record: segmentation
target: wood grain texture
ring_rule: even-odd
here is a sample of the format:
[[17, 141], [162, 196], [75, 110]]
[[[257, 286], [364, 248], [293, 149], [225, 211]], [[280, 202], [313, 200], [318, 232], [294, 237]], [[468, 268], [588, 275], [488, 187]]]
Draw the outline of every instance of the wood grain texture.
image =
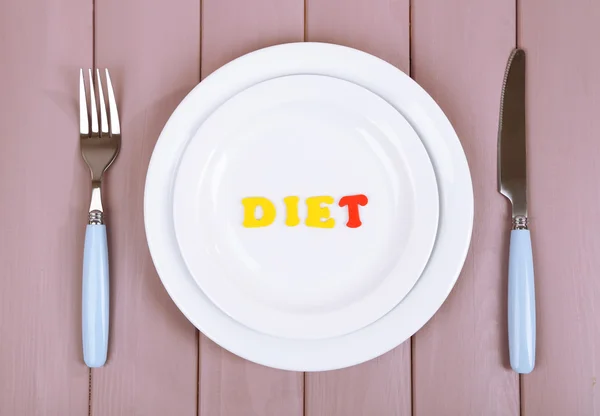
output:
[[[406, 415], [411, 413], [411, 344], [407, 341], [392, 351], [376, 359], [363, 364], [336, 371], [306, 374], [305, 397], [306, 415], [310, 416], [395, 415]], [[340, 44], [362, 50], [384, 59], [408, 73], [409, 69], [409, 0], [307, 0], [306, 40], [311, 41], [328, 42]]]
[[498, 119], [501, 87], [507, 59], [515, 43], [515, 2], [482, 2], [475, 0], [456, 0], [441, 2], [430, 0], [414, 0], [412, 8], [412, 75], [438, 102], [453, 124], [465, 150], [472, 174], [475, 200], [475, 216], [471, 246], [462, 274], [448, 299], [431, 321], [413, 337], [413, 395], [415, 415], [519, 415], [519, 377], [509, 368], [507, 333], [507, 264], [510, 223], [509, 204], [497, 191], [496, 170]]
[[89, 201], [86, 189], [89, 177], [79, 151], [78, 114], [78, 68], [92, 63], [92, 4], [75, 0], [57, 0], [51, 4], [43, 0], [0, 1], [0, 300], [0, 415], [87, 415], [88, 399], [88, 370], [83, 362], [81, 334], [81, 288], [83, 241]]
[[306, 40], [338, 44], [358, 49], [379, 57], [396, 66], [406, 73], [409, 73], [410, 35], [409, 6], [409, 0], [306, 0]]
[[303, 378], [301, 373], [282, 371], [258, 365], [249, 362], [223, 349], [203, 335], [201, 344], [200, 403], [200, 415], [233, 415], [248, 416], [281, 415], [299, 416], [303, 414]]
[[[303, 415], [303, 373], [287, 372], [264, 367], [242, 359], [225, 351], [204, 336], [200, 334], [200, 376], [199, 391], [200, 415], [205, 416], [230, 416], [239, 415], [248, 416], [255, 415], [260, 416]], [[202, 75], [206, 76], [224, 64], [239, 56], [260, 48], [282, 43], [302, 41], [304, 30], [304, 0], [257, 0], [250, 2], [235, 0], [203, 0], [202, 17]]]
[[600, 223], [597, 216], [600, 211], [600, 140], [598, 136], [600, 129], [600, 54], [596, 41], [600, 38], [600, 2], [554, 0], [545, 2], [535, 1], [519, 2], [519, 44], [527, 52], [527, 78], [529, 206], [536, 281], [538, 327], [537, 336], [538, 347], [536, 367], [531, 374], [522, 376], [522, 410], [524, 415], [600, 415], [600, 401], [598, 394], [600, 371], [600, 280], [597, 273], [600, 268]]
[[96, 65], [110, 69], [118, 102], [122, 128], [122, 147], [119, 157], [109, 171], [105, 185], [111, 269], [111, 326], [108, 363], [104, 368], [93, 370], [92, 415], [197, 415], [197, 332], [178, 310], [160, 283], [148, 252], [143, 223], [143, 193], [147, 166], [155, 143], [166, 121], [179, 102], [199, 81], [200, 6], [197, 0], [182, 0], [175, 3], [167, 0], [153, 1], [150, 5], [143, 0], [96, 0]]
[[206, 76], [224, 64], [244, 54], [265, 47], [285, 43], [302, 41], [304, 34], [304, 0], [255, 0], [251, 1], [229, 0], [203, 0], [202, 39], [202, 77]]
[[411, 356], [410, 343], [406, 342], [388, 353], [369, 362], [344, 369], [320, 373], [306, 373], [305, 399], [306, 411], [306, 416], [345, 416], [360, 415], [389, 416], [395, 415], [402, 416], [411, 415]]

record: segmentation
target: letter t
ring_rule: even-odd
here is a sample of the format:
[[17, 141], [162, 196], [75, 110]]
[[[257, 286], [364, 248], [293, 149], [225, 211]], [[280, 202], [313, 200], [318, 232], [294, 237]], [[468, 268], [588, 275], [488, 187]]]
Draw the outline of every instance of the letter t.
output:
[[354, 195], [346, 196], [342, 197], [339, 202], [340, 207], [348, 206], [348, 221], [346, 226], [350, 228], [359, 228], [362, 224], [359, 213], [359, 205], [364, 206], [368, 204], [368, 199], [364, 194]]

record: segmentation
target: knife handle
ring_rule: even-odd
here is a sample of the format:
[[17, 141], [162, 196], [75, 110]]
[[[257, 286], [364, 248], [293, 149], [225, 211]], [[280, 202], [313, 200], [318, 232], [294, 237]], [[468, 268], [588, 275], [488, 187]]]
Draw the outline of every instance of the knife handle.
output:
[[84, 363], [90, 368], [103, 366], [107, 358], [109, 323], [109, 274], [106, 226], [102, 224], [88, 224], [86, 230], [84, 248], [82, 292], [82, 326]]
[[518, 373], [528, 374], [533, 370], [535, 363], [536, 337], [536, 315], [533, 258], [530, 231], [526, 229], [513, 229], [510, 238], [508, 282], [508, 330], [510, 363], [513, 370]]

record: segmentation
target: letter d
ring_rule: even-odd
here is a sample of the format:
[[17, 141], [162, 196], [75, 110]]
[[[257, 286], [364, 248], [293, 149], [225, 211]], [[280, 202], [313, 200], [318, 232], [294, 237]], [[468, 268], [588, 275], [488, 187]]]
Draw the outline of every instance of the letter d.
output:
[[[265, 227], [270, 225], [275, 221], [276, 211], [274, 204], [269, 199], [262, 197], [249, 197], [241, 199], [244, 207], [244, 216], [243, 227], [250, 228]], [[256, 219], [256, 208], [260, 206], [262, 208], [263, 214], [260, 219]]]

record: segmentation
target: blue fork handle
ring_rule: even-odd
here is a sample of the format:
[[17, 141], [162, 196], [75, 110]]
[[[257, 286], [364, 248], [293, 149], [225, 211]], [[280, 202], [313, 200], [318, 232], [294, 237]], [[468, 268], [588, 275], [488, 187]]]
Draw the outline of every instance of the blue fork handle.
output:
[[508, 330], [510, 363], [513, 370], [518, 373], [526, 374], [531, 372], [535, 365], [536, 335], [536, 313], [534, 279], [532, 248], [529, 230], [512, 230], [510, 238], [508, 288]]
[[84, 249], [82, 293], [82, 329], [84, 362], [89, 367], [100, 367], [104, 365], [107, 357], [109, 322], [109, 274], [106, 226], [102, 224], [89, 224], [86, 229]]

